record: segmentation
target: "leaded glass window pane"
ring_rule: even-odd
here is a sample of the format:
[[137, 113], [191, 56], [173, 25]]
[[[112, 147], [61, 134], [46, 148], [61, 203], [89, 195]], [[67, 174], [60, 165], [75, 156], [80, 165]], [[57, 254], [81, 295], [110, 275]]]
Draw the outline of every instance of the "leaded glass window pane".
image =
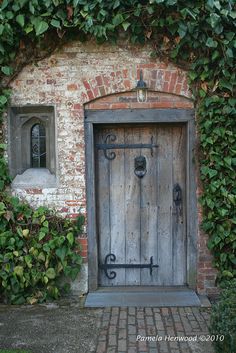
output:
[[46, 168], [46, 134], [45, 127], [41, 124], [37, 123], [32, 127], [31, 132], [31, 167], [34, 168]]

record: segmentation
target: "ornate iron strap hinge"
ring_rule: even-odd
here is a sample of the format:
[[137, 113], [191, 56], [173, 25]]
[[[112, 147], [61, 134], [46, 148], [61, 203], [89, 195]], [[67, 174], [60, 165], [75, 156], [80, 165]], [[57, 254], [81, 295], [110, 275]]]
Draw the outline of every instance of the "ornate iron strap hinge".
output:
[[114, 254], [110, 253], [111, 254], [106, 255], [104, 264], [99, 264], [99, 268], [102, 270], [104, 270], [105, 274], [109, 279], [113, 279], [116, 277], [116, 273], [115, 271], [111, 271], [109, 275], [108, 270], [116, 268], [139, 268], [143, 269], [144, 268], [148, 268], [150, 271], [150, 275], [152, 275], [152, 271], [154, 267], [155, 268], [159, 267], [159, 265], [153, 265], [153, 256], [150, 257], [150, 263], [148, 264], [113, 264], [107, 263], [109, 258], [110, 260], [110, 261], [114, 262], [116, 261], [116, 257]]
[[115, 144], [111, 142], [115, 142], [117, 138], [116, 135], [112, 134], [108, 134], [105, 138], [105, 139], [104, 143], [99, 144], [101, 143], [96, 144], [96, 148], [104, 151], [104, 155], [106, 159], [111, 160], [115, 159], [117, 154], [113, 151], [108, 153], [107, 150], [118, 149], [137, 149], [146, 148], [151, 150], [151, 156], [153, 156], [153, 148], [155, 148], [159, 146], [153, 143], [153, 135], [151, 138], [151, 143], [149, 144], [141, 144], [143, 143], [137, 144]]

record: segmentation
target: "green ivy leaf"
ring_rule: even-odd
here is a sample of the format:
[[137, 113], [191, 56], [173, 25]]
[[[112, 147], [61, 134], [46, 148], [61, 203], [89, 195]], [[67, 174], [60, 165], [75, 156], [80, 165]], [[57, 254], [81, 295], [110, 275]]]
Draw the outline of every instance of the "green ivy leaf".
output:
[[123, 22], [122, 24], [122, 28], [123, 27], [126, 32], [128, 28], [131, 24], [132, 23], [127, 22]]
[[231, 84], [232, 83], [223, 79], [222, 78], [219, 82], [219, 86], [222, 88], [225, 88], [231, 91], [233, 90], [233, 85]]
[[56, 254], [61, 260], [63, 262], [66, 255], [67, 251], [66, 247], [63, 246], [63, 247], [56, 250]]
[[8, 6], [9, 2], [9, 0], [3, 0], [1, 5], [1, 9], [2, 11]]
[[210, 47], [211, 48], [216, 48], [218, 45], [217, 41], [213, 40], [213, 38], [209, 37], [208, 38], [206, 42], [206, 46]]
[[51, 25], [54, 27], [58, 28], [62, 28], [61, 27], [60, 21], [53, 19], [51, 21]]
[[24, 276], [23, 275], [24, 270], [22, 266], [15, 266], [14, 269], [14, 273], [20, 277]]
[[46, 276], [50, 279], [54, 279], [56, 277], [56, 273], [54, 269], [55, 268], [48, 268], [48, 270], [46, 272]]
[[72, 245], [74, 242], [74, 236], [72, 232], [69, 232], [66, 237], [70, 245]]
[[215, 28], [220, 19], [220, 16], [215, 13], [211, 13], [210, 15], [210, 19], [211, 27], [214, 28]]
[[38, 36], [42, 34], [46, 31], [47, 31], [48, 27], [49, 27], [47, 22], [44, 21], [40, 19], [37, 19], [34, 23], [35, 30], [36, 34], [36, 36]]
[[121, 24], [123, 21], [124, 23], [124, 19], [122, 15], [123, 14], [117, 14], [113, 19], [112, 21], [113, 25], [117, 26]]
[[16, 22], [19, 23], [20, 26], [23, 27], [24, 27], [25, 21], [24, 15], [20, 14], [16, 16]]
[[8, 100], [7, 99], [5, 96], [0, 96], [0, 104], [2, 105], [6, 104]]
[[9, 76], [13, 73], [13, 69], [11, 67], [7, 66], [3, 66], [2, 68], [1, 66], [1, 70], [5, 75]]
[[47, 233], [45, 232], [41, 232], [43, 231], [39, 232], [39, 237], [38, 238], [40, 242], [44, 237], [45, 237]]

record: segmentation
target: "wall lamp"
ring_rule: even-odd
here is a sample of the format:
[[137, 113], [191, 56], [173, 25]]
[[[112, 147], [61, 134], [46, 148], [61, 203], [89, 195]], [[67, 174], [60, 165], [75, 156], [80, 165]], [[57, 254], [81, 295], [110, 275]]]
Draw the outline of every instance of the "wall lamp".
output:
[[140, 103], [142, 103], [147, 101], [147, 94], [148, 88], [146, 82], [143, 81], [143, 73], [141, 69], [140, 71], [140, 78], [138, 82], [137, 83], [135, 90], [137, 93], [137, 101]]

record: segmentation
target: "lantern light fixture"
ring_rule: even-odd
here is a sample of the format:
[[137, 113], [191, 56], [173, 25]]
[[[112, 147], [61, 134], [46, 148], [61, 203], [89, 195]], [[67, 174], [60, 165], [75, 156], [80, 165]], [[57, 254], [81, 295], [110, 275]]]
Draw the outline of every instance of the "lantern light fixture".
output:
[[138, 81], [135, 89], [137, 93], [137, 101], [140, 103], [146, 102], [147, 100], [147, 94], [148, 88], [146, 83], [143, 79], [143, 73], [141, 69], [140, 71], [140, 77], [139, 81]]

